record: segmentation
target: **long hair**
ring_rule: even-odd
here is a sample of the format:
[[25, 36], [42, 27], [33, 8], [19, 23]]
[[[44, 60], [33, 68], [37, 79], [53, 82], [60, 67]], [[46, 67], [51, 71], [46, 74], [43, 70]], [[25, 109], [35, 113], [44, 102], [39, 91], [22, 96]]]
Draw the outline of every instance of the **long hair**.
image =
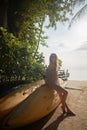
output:
[[57, 84], [58, 80], [58, 66], [59, 66], [58, 62], [58, 58], [56, 54], [54, 53], [52, 53], [49, 58], [49, 66], [47, 67], [46, 74], [45, 82], [47, 85], [48, 86], [55, 86], [53, 85]]
[[53, 52], [50, 56], [49, 61], [49, 65], [50, 65], [56, 68], [57, 70], [59, 67], [59, 61], [57, 55], [54, 53]]

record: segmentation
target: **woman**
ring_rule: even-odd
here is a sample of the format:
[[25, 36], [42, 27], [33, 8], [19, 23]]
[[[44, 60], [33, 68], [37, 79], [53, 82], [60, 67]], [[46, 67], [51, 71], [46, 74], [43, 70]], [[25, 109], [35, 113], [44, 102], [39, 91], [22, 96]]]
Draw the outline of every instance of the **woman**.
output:
[[48, 65], [46, 72], [45, 82], [48, 87], [52, 87], [56, 89], [59, 94], [61, 101], [62, 105], [61, 109], [62, 108], [63, 113], [66, 113], [73, 114], [69, 108], [66, 103], [66, 99], [67, 99], [68, 92], [60, 86], [58, 79], [58, 75], [59, 61], [57, 55], [54, 53], [50, 55], [49, 63], [49, 67]]

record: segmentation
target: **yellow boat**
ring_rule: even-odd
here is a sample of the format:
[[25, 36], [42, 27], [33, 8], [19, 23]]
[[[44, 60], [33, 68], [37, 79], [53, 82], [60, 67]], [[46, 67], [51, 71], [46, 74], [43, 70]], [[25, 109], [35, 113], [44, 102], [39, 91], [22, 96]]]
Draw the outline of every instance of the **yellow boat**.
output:
[[[0, 99], [0, 122], [13, 110], [16, 106], [24, 100], [34, 91], [39, 87], [42, 86], [40, 85], [44, 83], [44, 81], [43, 80], [33, 83], [24, 85], [20, 88], [18, 88], [12, 92], [1, 98]], [[26, 92], [26, 94], [22, 94], [25, 92]]]
[[[27, 124], [29, 124], [38, 120], [47, 115], [55, 109], [61, 102], [59, 96], [59, 95], [55, 89], [51, 89], [51, 87], [47, 87], [46, 85], [41, 85], [40, 83], [40, 86], [30, 94], [27, 94], [27, 91], [26, 92], [24, 96], [25, 96], [27, 97], [22, 99], [21, 103], [17, 103], [15, 107], [14, 108], [14, 109], [9, 108], [11, 109], [9, 114], [5, 117], [2, 123], [2, 126], [4, 129], [9, 128], [7, 129], [11, 128], [23, 126]], [[12, 102], [14, 102], [13, 99]], [[19, 96], [19, 98], [18, 101], [20, 98]], [[27, 96], [25, 95], [29, 95]], [[23, 91], [22, 92], [23, 94]]]

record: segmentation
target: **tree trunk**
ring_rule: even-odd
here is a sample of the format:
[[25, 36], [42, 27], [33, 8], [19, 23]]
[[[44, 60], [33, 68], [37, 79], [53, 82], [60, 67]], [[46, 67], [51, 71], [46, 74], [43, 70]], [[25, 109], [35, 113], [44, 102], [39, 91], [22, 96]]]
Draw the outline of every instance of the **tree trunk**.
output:
[[8, 0], [0, 0], [0, 26], [1, 26], [5, 28], [7, 28], [7, 12], [8, 4]]

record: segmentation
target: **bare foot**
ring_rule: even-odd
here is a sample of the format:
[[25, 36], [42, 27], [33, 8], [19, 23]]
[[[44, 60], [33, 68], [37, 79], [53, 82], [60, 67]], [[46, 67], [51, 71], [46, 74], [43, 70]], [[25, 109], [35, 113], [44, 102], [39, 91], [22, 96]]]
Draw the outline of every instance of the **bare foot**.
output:
[[69, 108], [68, 107], [68, 110], [66, 106], [67, 112], [63, 106], [61, 106], [62, 111], [64, 115], [76, 116], [74, 115], [76, 114], [72, 112]]
[[67, 114], [71, 116], [75, 116], [76, 114], [69, 110], [68, 112], [67, 110]]

